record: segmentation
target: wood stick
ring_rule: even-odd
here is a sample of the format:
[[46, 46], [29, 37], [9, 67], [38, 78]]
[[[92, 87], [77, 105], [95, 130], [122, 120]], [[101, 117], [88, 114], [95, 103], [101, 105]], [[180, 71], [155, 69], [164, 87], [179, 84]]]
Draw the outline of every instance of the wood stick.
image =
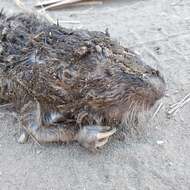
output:
[[51, 10], [66, 6], [76, 3], [81, 2], [81, 0], [67, 0], [63, 1], [50, 5], [45, 8], [45, 10]]
[[152, 121], [153, 120], [160, 110], [162, 108], [163, 104], [162, 101], [158, 106], [152, 117]]
[[25, 7], [24, 3], [20, 0], [15, 0], [15, 2], [19, 8], [20, 7], [21, 9], [25, 9]]
[[190, 93], [188, 94], [180, 101], [174, 104], [174, 106], [171, 106], [169, 110], [168, 109], [168, 113], [169, 115], [174, 114], [179, 111], [179, 109], [183, 107], [183, 106], [189, 102], [190, 102]]
[[190, 97], [188, 100], [187, 98], [184, 102], [180, 102], [177, 106], [172, 109], [171, 108], [168, 112], [169, 115], [170, 113], [170, 115], [175, 113], [179, 111], [179, 109], [183, 107], [183, 106], [189, 102], [190, 102]]
[[80, 24], [80, 21], [68, 20], [69, 21], [63, 20], [59, 20], [59, 23], [74, 24]]
[[93, 1], [89, 2], [90, 1], [86, 2], [80, 2], [75, 4], [67, 5], [70, 6], [83, 6], [88, 5], [86, 6], [93, 5], [101, 5], [104, 3], [101, 1]]
[[53, 4], [60, 2], [62, 1], [60, 0], [47, 0], [45, 1], [39, 0], [39, 2], [33, 6], [38, 7], [45, 6]]
[[170, 110], [171, 109], [175, 107], [180, 103], [178, 102], [183, 102], [184, 101], [190, 97], [190, 93], [186, 95], [183, 99], [176, 103], [170, 106]]
[[[79, 6], [84, 6], [97, 5], [101, 5], [104, 3], [101, 1], [94, 1], [90, 2], [81, 2], [75, 3], [65, 4], [63, 7], [62, 5], [58, 7], [57, 6], [57, 10], [58, 9], [66, 7], [72, 7], [70, 6], [74, 7]], [[45, 9], [47, 10], [51, 10], [56, 9], [56, 8], [56, 7], [48, 9], [50, 8], [46, 7]]]

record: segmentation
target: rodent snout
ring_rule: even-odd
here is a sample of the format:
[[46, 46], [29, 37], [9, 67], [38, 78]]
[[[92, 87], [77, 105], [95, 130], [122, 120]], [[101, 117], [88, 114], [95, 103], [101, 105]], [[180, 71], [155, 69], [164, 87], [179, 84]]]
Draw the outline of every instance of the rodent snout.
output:
[[155, 76], [160, 77], [160, 72], [161, 71], [157, 70], [152, 69], [152, 75]]
[[146, 73], [154, 77], [161, 77], [161, 74], [159, 70], [154, 68], [149, 67], [151, 68], [148, 69], [148, 73], [147, 71]]
[[151, 68], [151, 70], [150, 70], [148, 78], [150, 78], [155, 80], [155, 79], [161, 83], [161, 84], [165, 84], [165, 81], [163, 76], [159, 70]]

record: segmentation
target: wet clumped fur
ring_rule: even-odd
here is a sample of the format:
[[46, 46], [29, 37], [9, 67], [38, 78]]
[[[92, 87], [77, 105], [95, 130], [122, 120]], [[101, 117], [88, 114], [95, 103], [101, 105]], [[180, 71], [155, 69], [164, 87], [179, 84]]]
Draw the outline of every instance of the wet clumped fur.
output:
[[39, 20], [36, 15], [19, 14], [7, 18], [2, 12], [0, 15], [0, 98], [4, 101], [13, 103], [17, 111], [20, 115], [20, 119], [25, 136], [30, 135], [39, 142], [63, 142], [76, 140], [85, 147], [91, 150], [101, 147], [123, 122], [126, 123], [130, 120], [131, 122], [138, 117], [138, 113], [148, 110], [164, 95], [165, 87], [165, 82], [159, 71], [152, 68], [144, 63], [134, 52], [112, 40], [107, 33], [84, 30], [74, 30], [68, 29]]

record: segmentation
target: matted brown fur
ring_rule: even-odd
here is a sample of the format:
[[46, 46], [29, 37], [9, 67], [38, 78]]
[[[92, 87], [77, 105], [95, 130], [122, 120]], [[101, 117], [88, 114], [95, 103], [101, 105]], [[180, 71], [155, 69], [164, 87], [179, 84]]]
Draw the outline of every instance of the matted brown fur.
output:
[[53, 112], [62, 113], [62, 122], [70, 127], [78, 127], [82, 125], [91, 124], [96, 124], [116, 126], [126, 119], [129, 114], [136, 115], [137, 113], [150, 108], [164, 95], [165, 83], [159, 72], [142, 62], [140, 58], [133, 52], [114, 41], [110, 38], [108, 34], [102, 32], [82, 30], [74, 30], [63, 28], [57, 25], [53, 25], [45, 21], [40, 21], [36, 16], [32, 15], [20, 14], [9, 18], [2, 14], [0, 16], [0, 76], [1, 98], [14, 103], [19, 111], [29, 100], [36, 101], [40, 104], [43, 120], [48, 119], [42, 114]]

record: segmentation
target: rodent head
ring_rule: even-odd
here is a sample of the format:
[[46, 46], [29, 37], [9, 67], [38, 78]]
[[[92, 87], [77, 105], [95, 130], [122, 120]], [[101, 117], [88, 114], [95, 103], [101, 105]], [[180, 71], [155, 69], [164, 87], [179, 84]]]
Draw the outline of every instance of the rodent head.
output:
[[96, 68], [93, 73], [90, 77], [94, 81], [94, 85], [89, 92], [92, 97], [91, 106], [97, 110], [102, 110], [108, 119], [109, 120], [121, 120], [125, 113], [135, 113], [150, 109], [160, 98], [164, 96], [165, 90], [165, 82], [159, 71], [147, 65], [135, 54], [131, 52], [125, 50], [122, 54], [114, 56], [107, 61], [103, 64], [97, 64]]

